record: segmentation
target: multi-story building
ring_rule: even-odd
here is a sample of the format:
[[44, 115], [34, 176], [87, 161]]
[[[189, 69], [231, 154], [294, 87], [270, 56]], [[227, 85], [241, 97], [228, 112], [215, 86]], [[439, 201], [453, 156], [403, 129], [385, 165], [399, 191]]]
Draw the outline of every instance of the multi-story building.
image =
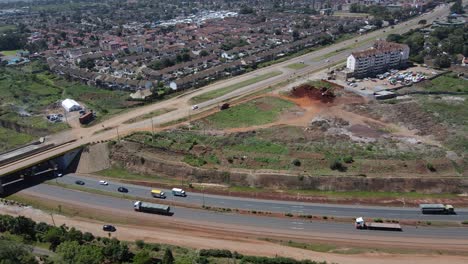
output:
[[403, 67], [406, 65], [409, 55], [409, 49], [408, 45], [384, 41], [376, 41], [372, 48], [362, 51], [352, 53], [347, 59], [347, 68], [351, 76], [358, 77], [364, 77], [373, 75], [384, 72], [389, 69], [395, 69]]

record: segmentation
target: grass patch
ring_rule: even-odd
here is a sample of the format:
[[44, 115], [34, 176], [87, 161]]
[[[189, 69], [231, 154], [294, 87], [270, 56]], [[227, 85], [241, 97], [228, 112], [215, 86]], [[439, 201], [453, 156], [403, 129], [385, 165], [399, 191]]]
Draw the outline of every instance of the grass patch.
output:
[[7, 31], [15, 31], [17, 29], [16, 25], [1, 25], [0, 28], [0, 33], [5, 33]]
[[209, 116], [205, 120], [212, 126], [219, 129], [243, 127], [266, 124], [276, 121], [280, 114], [285, 110], [294, 106], [293, 103], [279, 98], [271, 97], [264, 97], [259, 99], [249, 101], [240, 105], [232, 107], [226, 110], [221, 111]]
[[173, 108], [164, 108], [162, 109], [156, 110], [138, 117], [130, 119], [124, 122], [124, 124], [129, 124], [134, 123], [151, 118], [162, 115], [166, 113], [172, 112], [173, 111], [177, 109]]
[[468, 81], [461, 78], [456, 77], [451, 74], [447, 74], [438, 77], [432, 80], [424, 82], [422, 86], [426, 91], [435, 92], [468, 92]]
[[13, 148], [19, 146], [26, 144], [33, 141], [36, 138], [28, 134], [16, 132], [16, 131], [0, 127], [0, 152], [2, 152]]
[[[241, 152], [266, 153], [273, 154], [286, 154], [288, 153], [288, 149], [286, 146], [268, 141], [263, 140], [252, 137], [251, 137], [238, 144], [237, 144], [230, 146], [226, 146], [227, 148], [231, 150], [235, 150]], [[262, 157], [265, 158], [267, 157]]]
[[191, 103], [195, 104], [207, 101], [224, 95], [241, 88], [246, 86], [251, 85], [256, 83], [282, 74], [282, 72], [278, 71], [273, 71], [275, 72], [270, 72], [238, 83], [219, 89], [201, 94], [190, 99]]
[[308, 66], [309, 65], [307, 65], [304, 63], [293, 63], [288, 65], [287, 64], [286, 68], [293, 69], [293, 70], [297, 70], [302, 69]]
[[[5, 56], [16, 56], [17, 51], [20, 51], [18, 50], [4, 50], [6, 51], [1, 51], [0, 53], [1, 53]], [[2, 31], [1, 27], [0, 29], [0, 33]]]

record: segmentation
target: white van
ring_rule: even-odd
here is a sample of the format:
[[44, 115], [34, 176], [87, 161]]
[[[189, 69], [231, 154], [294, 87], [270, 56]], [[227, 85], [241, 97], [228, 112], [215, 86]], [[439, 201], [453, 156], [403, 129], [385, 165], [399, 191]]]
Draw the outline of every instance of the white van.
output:
[[177, 188], [173, 188], [172, 190], [172, 194], [175, 196], [180, 196], [185, 197], [187, 196], [185, 191], [183, 189]]

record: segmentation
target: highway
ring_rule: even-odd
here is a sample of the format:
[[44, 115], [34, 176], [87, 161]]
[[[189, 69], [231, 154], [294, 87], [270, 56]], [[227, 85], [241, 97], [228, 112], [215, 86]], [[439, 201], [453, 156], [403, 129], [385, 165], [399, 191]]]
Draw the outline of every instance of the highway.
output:
[[[150, 131], [152, 126], [158, 127], [163, 124], [188, 117], [200, 111], [216, 107], [220, 102], [244, 96], [286, 81], [291, 81], [299, 76], [306, 77], [310, 74], [332, 66], [346, 58], [353, 51], [360, 50], [370, 47], [376, 38], [384, 38], [391, 33], [403, 33], [420, 26], [417, 21], [424, 19], [429, 23], [448, 14], [450, 5], [438, 6], [434, 11], [424, 14], [409, 21], [395, 25], [393, 29], [387, 28], [375, 31], [338, 43], [331, 45], [310, 53], [267, 67], [225, 80], [219, 81], [205, 87], [190, 91], [180, 96], [125, 112], [110, 118], [92, 127], [71, 129], [55, 135], [48, 136], [45, 142], [59, 144], [67, 141], [76, 140], [71, 144], [64, 145], [54, 149], [25, 158], [17, 162], [0, 166], [0, 176], [5, 175], [20, 169], [34, 165], [48, 158], [89, 143], [112, 139], [137, 131]], [[251, 79], [259, 75], [273, 72], [280, 71], [280, 75], [241, 88], [220, 97], [199, 104], [200, 109], [196, 111], [191, 111], [190, 98], [211, 91], [218, 90], [237, 83]], [[138, 117], [150, 112], [166, 108], [176, 108], [177, 110], [149, 119], [129, 124], [123, 124], [127, 120]], [[290, 64], [303, 62], [308, 67], [298, 70], [293, 70], [285, 67]]]
[[460, 228], [446, 227], [442, 228], [432, 227], [417, 227], [403, 226], [403, 232], [356, 230], [352, 222], [348, 223], [309, 221], [302, 219], [294, 219], [258, 216], [246, 215], [231, 213], [222, 213], [202, 210], [190, 209], [181, 207], [171, 208], [175, 216], [164, 216], [135, 212], [134, 213], [132, 201], [113, 197], [66, 189], [54, 185], [41, 184], [22, 191], [20, 193], [45, 197], [52, 199], [56, 202], [57, 206], [61, 204], [72, 203], [83, 205], [96, 206], [102, 209], [104, 215], [106, 210], [119, 210], [128, 212], [127, 218], [140, 214], [144, 214], [148, 216], [154, 217], [156, 224], [160, 220], [169, 218], [181, 221], [196, 222], [202, 222], [206, 225], [216, 226], [219, 224], [235, 225], [241, 228], [263, 228], [273, 230], [278, 234], [287, 234], [300, 232], [300, 234], [305, 236], [309, 233], [319, 232], [325, 237], [329, 236], [356, 235], [368, 236], [370, 235], [386, 239], [403, 238], [411, 237], [416, 238], [459, 239], [468, 238], [468, 228]]
[[[407, 219], [425, 221], [461, 221], [468, 220], [468, 209], [462, 209], [456, 208], [457, 215], [425, 215], [421, 214], [419, 208], [382, 207], [372, 206], [348, 205], [337, 205], [296, 202], [273, 200], [265, 200], [215, 195], [195, 193], [190, 193], [190, 190], [186, 190], [188, 197], [183, 197], [173, 196], [170, 190], [161, 190], [165, 191], [168, 201], [175, 201], [200, 206], [204, 205], [214, 207], [249, 210], [298, 214], [319, 216], [350, 217], [352, 218], [361, 216], [372, 219], [377, 218], [398, 219], [396, 220]], [[100, 185], [98, 179], [73, 174], [69, 174], [55, 180], [59, 183], [74, 185], [76, 180], [82, 180], [86, 184], [82, 187], [104, 191], [119, 193], [117, 189], [121, 186], [126, 188], [130, 191], [126, 195], [149, 199], [153, 199], [157, 203], [159, 198], [152, 198], [150, 192], [152, 188], [142, 186], [126, 184], [110, 181], [106, 179], [109, 184], [108, 186]]]

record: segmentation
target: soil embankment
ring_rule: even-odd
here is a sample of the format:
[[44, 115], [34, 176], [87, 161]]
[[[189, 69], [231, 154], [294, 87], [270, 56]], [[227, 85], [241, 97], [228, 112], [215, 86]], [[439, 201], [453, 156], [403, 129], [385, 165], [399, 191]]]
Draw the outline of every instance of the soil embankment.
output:
[[433, 194], [446, 193], [461, 193], [468, 192], [468, 180], [461, 177], [389, 177], [341, 176], [326, 175], [320, 176], [297, 175], [286, 172], [278, 172], [263, 170], [245, 170], [241, 169], [229, 170], [222, 170], [193, 167], [173, 159], [164, 159], [156, 155], [152, 155], [151, 150], [137, 143], [124, 141], [112, 146], [110, 153], [110, 164], [122, 166], [128, 170], [136, 173], [162, 175], [178, 179], [183, 178], [186, 182], [201, 183], [208, 183], [278, 189], [291, 189], [333, 191], [370, 191], [393, 192], [413, 192]]

